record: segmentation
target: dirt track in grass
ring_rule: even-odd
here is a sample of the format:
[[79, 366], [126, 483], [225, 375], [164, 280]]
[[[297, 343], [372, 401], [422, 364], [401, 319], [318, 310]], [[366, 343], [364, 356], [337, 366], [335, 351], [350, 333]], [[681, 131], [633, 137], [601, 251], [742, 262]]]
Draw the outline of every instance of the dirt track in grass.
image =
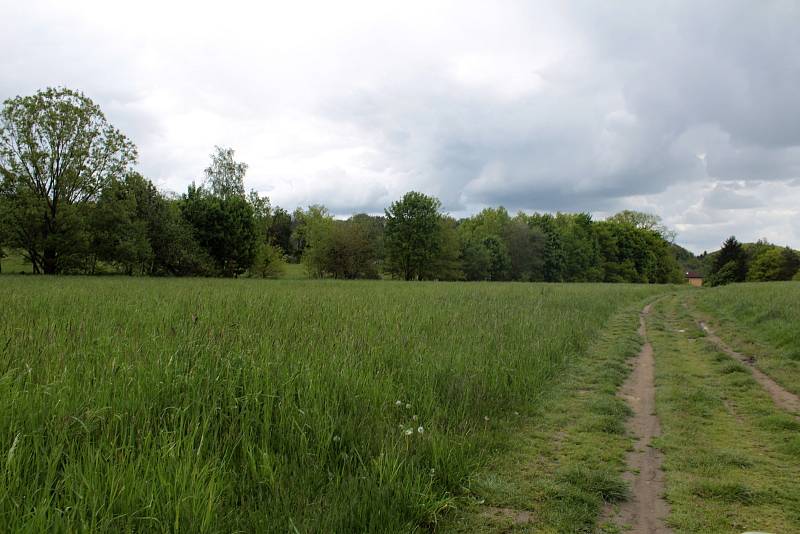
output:
[[724, 353], [746, 365], [750, 370], [754, 378], [769, 394], [773, 400], [776, 406], [793, 413], [797, 416], [800, 415], [800, 397], [790, 392], [781, 386], [770, 377], [754, 366], [755, 359], [747, 356], [734, 350], [718, 337], [710, 327], [704, 321], [699, 321], [699, 325], [704, 331], [708, 340]]
[[622, 387], [619, 394], [628, 402], [634, 414], [628, 421], [628, 431], [637, 438], [633, 450], [627, 454], [628, 469], [624, 476], [631, 486], [631, 499], [621, 504], [613, 520], [619, 526], [635, 534], [655, 533], [660, 534], [673, 532], [665, 525], [664, 520], [669, 513], [669, 507], [663, 497], [664, 491], [664, 477], [661, 467], [662, 460], [661, 453], [651, 446], [652, 439], [660, 435], [660, 424], [655, 412], [654, 354], [652, 346], [647, 339], [645, 319], [650, 312], [650, 304], [643, 309], [640, 318], [639, 333], [645, 342], [640, 352], [634, 361], [633, 371]]

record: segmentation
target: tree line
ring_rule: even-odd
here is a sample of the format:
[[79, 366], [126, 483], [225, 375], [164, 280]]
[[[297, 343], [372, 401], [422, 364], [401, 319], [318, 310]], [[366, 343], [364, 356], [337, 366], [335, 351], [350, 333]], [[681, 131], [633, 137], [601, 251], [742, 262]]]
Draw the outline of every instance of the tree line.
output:
[[109, 124], [99, 107], [82, 93], [62, 88], [48, 88], [35, 94], [6, 100], [0, 113], [0, 256], [4, 249], [21, 251], [37, 274], [94, 274], [106, 272], [156, 276], [279, 276], [287, 262], [302, 263], [310, 276], [348, 279], [390, 277], [406, 280], [513, 280], [526, 281], [679, 283], [684, 277], [670, 246], [674, 236], [654, 215], [625, 211], [603, 221], [594, 221], [589, 214], [510, 214], [503, 208], [488, 208], [471, 217], [457, 220], [444, 213], [438, 199], [412, 190], [390, 205], [382, 215], [357, 214], [345, 220], [337, 219], [321, 204], [291, 212], [271, 204], [268, 198], [243, 187], [248, 165], [236, 161], [233, 149], [216, 147], [200, 185], [193, 184], [181, 195], [162, 192], [147, 178], [134, 170], [137, 148], [125, 135]]
[[720, 250], [710, 255], [702, 254], [699, 259], [708, 261], [710, 265], [709, 274], [704, 283], [711, 286], [717, 286], [740, 282], [750, 281], [754, 282], [800, 280], [800, 254], [789, 247], [780, 247], [769, 243], [765, 240], [760, 240], [755, 243], [742, 244], [732, 235], [723, 244]]

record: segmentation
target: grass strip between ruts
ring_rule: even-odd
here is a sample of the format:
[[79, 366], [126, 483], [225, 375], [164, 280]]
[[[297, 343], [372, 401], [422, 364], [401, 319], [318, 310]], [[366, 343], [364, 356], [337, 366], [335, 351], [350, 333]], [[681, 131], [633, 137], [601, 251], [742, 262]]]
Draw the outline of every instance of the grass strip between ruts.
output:
[[708, 322], [724, 340], [737, 351], [754, 358], [754, 365], [792, 393], [800, 396], [800, 283], [794, 282], [735, 284], [691, 293], [691, 298], [687, 300], [692, 310], [697, 310], [697, 316]]
[[657, 412], [661, 421], [662, 435], [655, 443], [663, 452], [667, 495], [672, 511], [669, 522], [677, 533], [740, 533], [744, 531], [800, 532], [800, 424], [790, 415], [775, 407], [770, 397], [753, 378], [746, 367], [720, 351], [704, 339], [704, 334], [680, 298], [669, 298], [656, 304], [648, 321], [648, 334], [656, 355]]

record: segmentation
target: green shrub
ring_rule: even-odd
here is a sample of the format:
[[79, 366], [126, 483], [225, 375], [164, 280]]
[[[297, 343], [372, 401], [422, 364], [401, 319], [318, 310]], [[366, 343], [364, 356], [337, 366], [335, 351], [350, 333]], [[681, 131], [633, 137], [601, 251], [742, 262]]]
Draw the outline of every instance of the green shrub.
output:
[[280, 249], [273, 245], [265, 243], [259, 246], [253, 264], [250, 269], [250, 274], [257, 277], [264, 278], [278, 278], [282, 276], [286, 269], [286, 261]]

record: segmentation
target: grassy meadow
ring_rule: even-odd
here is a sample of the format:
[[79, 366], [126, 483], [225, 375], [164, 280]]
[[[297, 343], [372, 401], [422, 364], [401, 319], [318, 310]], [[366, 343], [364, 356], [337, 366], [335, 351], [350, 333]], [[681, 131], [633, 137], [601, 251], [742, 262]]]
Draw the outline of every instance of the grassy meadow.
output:
[[755, 357], [755, 365], [787, 389], [800, 395], [800, 282], [771, 282], [759, 283], [735, 284], [692, 293], [692, 302], [717, 329], [721, 336], [741, 352]]
[[[649, 335], [656, 354], [656, 406], [662, 427], [662, 436], [653, 444], [664, 453], [664, 469], [666, 477], [666, 495], [671, 507], [669, 522], [675, 534], [764, 532], [781, 533], [800, 532], [800, 420], [777, 407], [767, 393], [752, 377], [747, 367], [722, 352], [705, 339], [705, 334], [697, 325], [691, 310], [683, 306], [684, 293], [679, 297], [668, 297], [657, 302], [648, 321]], [[725, 294], [731, 299], [746, 298], [754, 289], [768, 293], [781, 286], [769, 283], [756, 286], [732, 285], [721, 291], [688, 292], [693, 297], [719, 299], [720, 305], [726, 303]]]
[[17, 253], [14, 251], [6, 251], [7, 256], [3, 258], [0, 258], [0, 274], [13, 274], [32, 273], [32, 267], [30, 263], [25, 261], [22, 255]]
[[470, 476], [507, 447], [520, 418], [529, 417], [570, 378], [571, 366], [615, 314], [665, 290], [656, 286], [358, 282], [108, 278], [57, 278], [0, 276], [0, 523], [12, 531], [95, 531], [282, 532], [407, 531], [434, 524], [469, 484]]
[[485, 534], [534, 532], [543, 534], [600, 532], [620, 534], [605, 512], [633, 496], [622, 475], [626, 469], [625, 454], [634, 443], [624, 424], [631, 413], [628, 403], [616, 393], [630, 372], [630, 360], [640, 351], [643, 339], [637, 333], [641, 304], [628, 307], [610, 319], [594, 339], [585, 353], [577, 354], [559, 375], [554, 377], [551, 389], [532, 408], [532, 416], [515, 418], [512, 443], [500, 454], [494, 455], [470, 478], [467, 496], [456, 501], [457, 508], [445, 518], [440, 531], [468, 534]]

